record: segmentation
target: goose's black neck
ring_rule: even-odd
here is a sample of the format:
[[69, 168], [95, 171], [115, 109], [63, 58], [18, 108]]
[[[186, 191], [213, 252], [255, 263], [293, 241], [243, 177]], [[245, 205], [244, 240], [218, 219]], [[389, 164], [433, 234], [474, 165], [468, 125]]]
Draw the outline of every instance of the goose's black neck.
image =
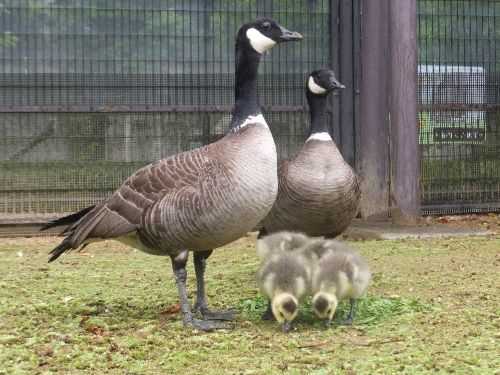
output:
[[326, 112], [327, 100], [327, 95], [316, 95], [307, 90], [306, 96], [308, 101], [310, 113], [310, 119], [311, 125], [308, 137], [312, 134], [316, 133], [325, 132], [332, 136], [331, 130], [327, 120]]
[[260, 115], [261, 111], [258, 101], [257, 94], [257, 74], [261, 55], [248, 46], [242, 46], [238, 43], [236, 47], [235, 89], [235, 105], [232, 114], [232, 119], [230, 127], [233, 129], [237, 128], [250, 116]]

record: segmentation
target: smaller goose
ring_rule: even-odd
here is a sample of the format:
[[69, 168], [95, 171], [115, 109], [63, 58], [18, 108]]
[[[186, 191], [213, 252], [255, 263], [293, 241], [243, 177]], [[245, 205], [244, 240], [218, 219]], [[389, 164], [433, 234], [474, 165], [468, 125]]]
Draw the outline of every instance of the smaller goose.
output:
[[284, 230], [303, 232], [310, 236], [324, 236], [330, 238], [336, 237], [345, 230], [357, 214], [360, 195], [358, 179], [353, 169], [344, 159], [335, 143], [332, 139], [326, 110], [328, 94], [333, 91], [343, 89], [343, 85], [338, 82], [333, 71], [326, 69], [314, 71], [309, 75], [306, 86], [306, 94], [310, 109], [311, 123], [310, 134], [302, 148], [294, 158], [281, 161], [278, 167], [279, 186], [277, 199], [271, 211], [263, 221], [260, 236]]
[[365, 260], [347, 245], [338, 241], [325, 241], [325, 249], [327, 249], [318, 260], [317, 267], [312, 277], [313, 310], [320, 319], [328, 319], [326, 323], [330, 324], [335, 313], [339, 301], [345, 298], [350, 298], [350, 311], [347, 318], [342, 323], [350, 326], [354, 320], [356, 301], [366, 290], [371, 278], [371, 273]]
[[272, 315], [282, 326], [284, 333], [288, 332], [292, 328], [291, 324], [298, 314], [299, 302], [310, 292], [310, 281], [312, 273], [312, 262], [300, 251], [285, 251], [274, 249], [269, 245], [282, 247], [283, 243], [273, 241], [273, 244], [269, 243], [268, 244], [265, 239], [257, 242], [258, 254], [264, 254], [265, 257], [257, 273], [257, 281], [261, 291], [270, 301], [270, 307], [268, 309]]

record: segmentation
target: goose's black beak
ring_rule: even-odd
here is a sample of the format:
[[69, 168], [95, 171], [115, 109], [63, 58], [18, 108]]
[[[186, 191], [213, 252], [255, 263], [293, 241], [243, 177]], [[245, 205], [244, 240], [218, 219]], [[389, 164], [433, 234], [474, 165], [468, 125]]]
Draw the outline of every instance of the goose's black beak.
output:
[[333, 77], [330, 81], [329, 88], [330, 90], [339, 89], [344, 89], [345, 87], [345, 85], [344, 85], [334, 78]]
[[281, 26], [280, 27], [281, 35], [279, 36], [278, 43], [281, 42], [295, 41], [303, 39], [303, 37], [300, 33], [293, 31], [291, 31]]

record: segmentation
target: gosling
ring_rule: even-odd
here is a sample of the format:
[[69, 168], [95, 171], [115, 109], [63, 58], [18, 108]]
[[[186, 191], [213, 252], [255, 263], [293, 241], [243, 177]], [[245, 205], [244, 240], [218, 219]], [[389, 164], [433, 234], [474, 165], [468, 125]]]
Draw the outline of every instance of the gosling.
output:
[[365, 293], [371, 279], [371, 273], [367, 263], [364, 259], [347, 245], [341, 242], [333, 240], [324, 241], [323, 249], [317, 263], [317, 267], [312, 277], [311, 285], [313, 298], [312, 303], [315, 314], [321, 319], [327, 319], [327, 325], [331, 324], [339, 302], [346, 298], [350, 298], [350, 309], [348, 317], [340, 324], [351, 325], [354, 319], [357, 299]]
[[305, 256], [303, 252], [299, 251], [278, 251], [270, 253], [262, 250], [262, 246], [269, 246], [266, 240], [260, 240], [257, 245], [258, 253], [266, 255], [257, 273], [257, 280], [261, 293], [269, 299], [268, 309], [264, 315], [263, 319], [270, 315], [276, 319], [276, 321], [282, 325], [283, 332], [287, 333], [291, 330], [292, 324], [298, 313], [300, 301], [310, 293], [310, 282], [312, 274], [312, 264], [309, 258]]
[[[264, 267], [264, 263], [272, 256], [285, 252], [293, 252], [307, 258], [304, 263], [312, 274], [312, 266], [316, 263], [318, 255], [316, 255], [317, 249], [322, 248], [323, 244], [322, 237], [314, 238], [308, 236], [302, 233], [286, 231], [280, 231], [257, 239], [257, 254], [263, 261], [262, 267]], [[266, 311], [262, 315], [262, 320], [275, 320], [275, 314], [273, 313], [272, 302], [270, 298]], [[280, 272], [287, 272], [286, 269]]]
[[264, 259], [277, 252], [286, 251], [292, 251], [300, 249], [309, 244], [312, 239], [306, 235], [298, 232], [280, 231], [257, 239], [257, 253], [260, 258]]

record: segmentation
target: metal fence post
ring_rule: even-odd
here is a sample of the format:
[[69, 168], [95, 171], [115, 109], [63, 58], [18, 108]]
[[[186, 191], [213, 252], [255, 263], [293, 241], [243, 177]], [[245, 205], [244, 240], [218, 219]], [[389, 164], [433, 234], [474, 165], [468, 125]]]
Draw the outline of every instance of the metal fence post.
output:
[[355, 141], [355, 116], [356, 106], [355, 97], [358, 90], [357, 83], [355, 75], [357, 62], [355, 52], [358, 46], [354, 38], [354, 29], [359, 25], [353, 14], [353, 10], [358, 1], [346, 0], [340, 0], [338, 10], [339, 23], [338, 52], [339, 69], [338, 74], [341, 81], [346, 87], [340, 94], [339, 116], [340, 142], [342, 153], [347, 162], [353, 166], [356, 152]]

